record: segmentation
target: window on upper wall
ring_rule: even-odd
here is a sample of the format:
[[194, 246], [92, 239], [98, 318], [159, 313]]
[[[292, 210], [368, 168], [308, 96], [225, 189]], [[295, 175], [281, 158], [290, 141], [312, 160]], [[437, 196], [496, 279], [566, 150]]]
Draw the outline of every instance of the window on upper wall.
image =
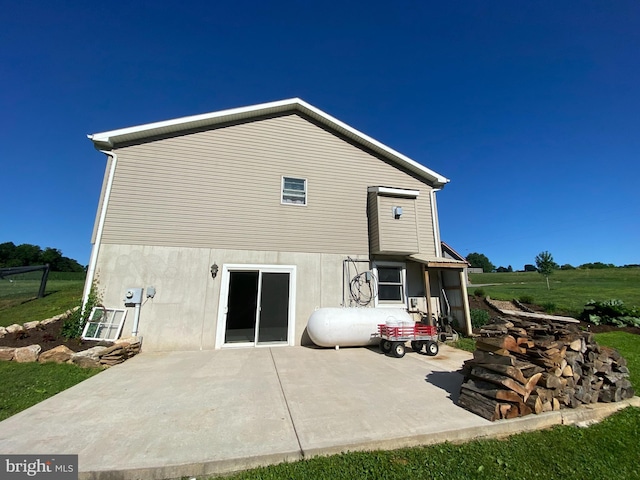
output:
[[405, 265], [401, 263], [381, 263], [376, 263], [374, 271], [378, 281], [377, 304], [405, 304], [405, 286], [406, 280]]
[[282, 177], [282, 197], [281, 204], [306, 205], [307, 203], [307, 183], [306, 179], [289, 177]]

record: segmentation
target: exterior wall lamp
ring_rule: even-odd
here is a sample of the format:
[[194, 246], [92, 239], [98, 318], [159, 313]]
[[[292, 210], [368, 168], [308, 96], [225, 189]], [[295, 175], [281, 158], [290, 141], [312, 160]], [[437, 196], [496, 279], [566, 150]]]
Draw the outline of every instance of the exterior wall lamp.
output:
[[211, 273], [213, 279], [215, 279], [218, 273], [219, 269], [218, 265], [215, 262], [211, 267], [210, 269]]

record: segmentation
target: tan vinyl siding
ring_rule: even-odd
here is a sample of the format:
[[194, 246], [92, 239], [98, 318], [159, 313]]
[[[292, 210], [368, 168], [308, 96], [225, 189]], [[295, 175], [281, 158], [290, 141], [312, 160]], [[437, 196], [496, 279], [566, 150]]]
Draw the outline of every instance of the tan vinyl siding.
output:
[[[379, 252], [373, 252], [371, 253], [390, 254], [412, 254], [418, 252], [419, 248], [417, 220], [415, 204], [417, 199], [409, 198], [403, 198], [384, 196], [379, 195], [377, 198], [377, 204], [379, 227]], [[393, 207], [402, 207], [403, 213], [400, 218], [394, 218], [393, 213]]]
[[[425, 218], [419, 222], [422, 253], [433, 253], [433, 233], [428, 185], [382, 160], [341, 139], [297, 114], [290, 114], [141, 144], [117, 149], [118, 160], [102, 242], [111, 244], [156, 245], [336, 253], [348, 251], [367, 254], [369, 247], [367, 217], [367, 186], [384, 185], [422, 191], [416, 205], [417, 215]], [[307, 206], [281, 205], [281, 176], [307, 179]]]

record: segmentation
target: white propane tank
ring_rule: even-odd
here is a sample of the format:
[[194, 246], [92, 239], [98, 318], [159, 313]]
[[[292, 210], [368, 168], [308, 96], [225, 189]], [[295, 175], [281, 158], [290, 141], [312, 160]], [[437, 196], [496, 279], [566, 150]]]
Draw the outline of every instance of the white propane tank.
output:
[[307, 331], [311, 340], [317, 345], [323, 347], [342, 347], [375, 345], [379, 343], [379, 338], [377, 334], [379, 324], [414, 324], [412, 318], [404, 309], [398, 308], [320, 308], [313, 313], [308, 320]]

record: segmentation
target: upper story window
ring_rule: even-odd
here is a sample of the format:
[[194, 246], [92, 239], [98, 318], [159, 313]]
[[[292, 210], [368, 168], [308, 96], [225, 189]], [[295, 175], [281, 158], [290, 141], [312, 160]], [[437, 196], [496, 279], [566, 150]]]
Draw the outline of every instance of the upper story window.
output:
[[289, 177], [282, 177], [282, 197], [281, 204], [307, 205], [307, 183], [306, 179]]

